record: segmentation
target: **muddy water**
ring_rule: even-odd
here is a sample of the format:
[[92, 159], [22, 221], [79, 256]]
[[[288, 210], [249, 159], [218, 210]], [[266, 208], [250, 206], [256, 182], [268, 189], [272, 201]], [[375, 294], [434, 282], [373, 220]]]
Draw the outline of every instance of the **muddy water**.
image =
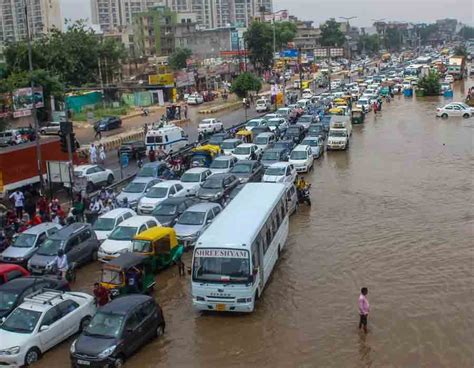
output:
[[[189, 277], [179, 279], [175, 268], [159, 275], [159, 289], [156, 295], [164, 310], [168, 329], [165, 337], [145, 347], [127, 362], [127, 367], [464, 367], [474, 367], [473, 224], [473, 138], [474, 118], [441, 120], [434, 117], [434, 109], [439, 103], [438, 98], [418, 101], [401, 97], [385, 107], [375, 118], [371, 112], [365, 125], [354, 127], [352, 144], [348, 152], [328, 152], [307, 177], [313, 183], [311, 208], [302, 207], [291, 220], [288, 246], [279, 263], [255, 313], [248, 315], [200, 315], [191, 308]], [[368, 336], [358, 333], [357, 297], [361, 286], [368, 286], [371, 305]], [[68, 364], [69, 341], [45, 355], [39, 367], [62, 367]], [[79, 288], [90, 286], [97, 275], [97, 266], [91, 265], [82, 272]]]

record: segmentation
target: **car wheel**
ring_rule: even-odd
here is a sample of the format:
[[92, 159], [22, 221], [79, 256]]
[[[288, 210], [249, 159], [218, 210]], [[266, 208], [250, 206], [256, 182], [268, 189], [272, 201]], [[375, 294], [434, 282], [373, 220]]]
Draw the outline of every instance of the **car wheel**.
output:
[[466, 114], [463, 115], [463, 118], [467, 118], [466, 119], [470, 117], [470, 115], [466, 113]]
[[157, 328], [155, 332], [156, 338], [158, 338], [164, 335], [165, 328], [163, 324], [160, 324]]
[[40, 134], [42, 135], [46, 135], [46, 131], [44, 130], [40, 130]]
[[444, 113], [440, 116], [445, 119], [448, 118], [448, 114]]
[[110, 173], [107, 179], [107, 184], [110, 185], [112, 184], [114, 180], [114, 176], [111, 174]]
[[89, 325], [91, 321], [91, 317], [90, 316], [86, 316], [81, 320], [79, 328], [79, 332], [85, 331], [83, 330]]
[[38, 348], [32, 348], [26, 353], [25, 358], [25, 366], [29, 366], [34, 363], [38, 361], [40, 357], [40, 353], [41, 354]]
[[120, 356], [116, 358], [114, 363], [114, 367], [117, 368], [123, 368], [124, 364], [124, 360], [122, 356]]

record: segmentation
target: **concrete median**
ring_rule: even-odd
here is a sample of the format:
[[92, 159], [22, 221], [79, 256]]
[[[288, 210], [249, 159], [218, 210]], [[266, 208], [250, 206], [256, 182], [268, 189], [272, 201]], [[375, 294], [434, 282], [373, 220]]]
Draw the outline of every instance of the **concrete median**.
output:
[[239, 107], [241, 107], [242, 103], [241, 101], [237, 101], [235, 102], [229, 103], [216, 106], [205, 109], [204, 109], [197, 111], [201, 114], [210, 114], [215, 113], [221, 111], [238, 108]]

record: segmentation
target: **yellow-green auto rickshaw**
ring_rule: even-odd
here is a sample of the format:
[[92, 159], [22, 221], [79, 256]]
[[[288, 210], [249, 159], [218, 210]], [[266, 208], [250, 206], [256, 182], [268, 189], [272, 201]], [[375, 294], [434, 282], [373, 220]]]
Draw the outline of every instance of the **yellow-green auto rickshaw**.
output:
[[153, 227], [135, 236], [132, 242], [133, 250], [134, 253], [140, 254], [148, 257], [153, 272], [156, 272], [173, 264], [180, 260], [184, 250], [184, 245], [178, 245], [175, 229], [167, 227]]
[[363, 110], [358, 108], [353, 108], [351, 114], [351, 118], [352, 124], [360, 124], [364, 123], [365, 119], [365, 114]]

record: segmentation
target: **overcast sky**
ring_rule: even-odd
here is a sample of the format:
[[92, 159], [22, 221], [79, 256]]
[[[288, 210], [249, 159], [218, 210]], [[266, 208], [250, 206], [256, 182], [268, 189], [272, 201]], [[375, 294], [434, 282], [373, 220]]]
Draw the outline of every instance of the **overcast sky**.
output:
[[[290, 13], [297, 16], [303, 20], [314, 20], [315, 26], [331, 17], [343, 16], [347, 17], [358, 16], [351, 22], [359, 26], [367, 26], [373, 23], [372, 19], [380, 19], [419, 22], [433, 22], [434, 20], [448, 17], [457, 19], [464, 23], [474, 25], [474, 0], [273, 0], [275, 10], [288, 9]], [[63, 16], [70, 19], [90, 18], [90, 0], [61, 0]]]

